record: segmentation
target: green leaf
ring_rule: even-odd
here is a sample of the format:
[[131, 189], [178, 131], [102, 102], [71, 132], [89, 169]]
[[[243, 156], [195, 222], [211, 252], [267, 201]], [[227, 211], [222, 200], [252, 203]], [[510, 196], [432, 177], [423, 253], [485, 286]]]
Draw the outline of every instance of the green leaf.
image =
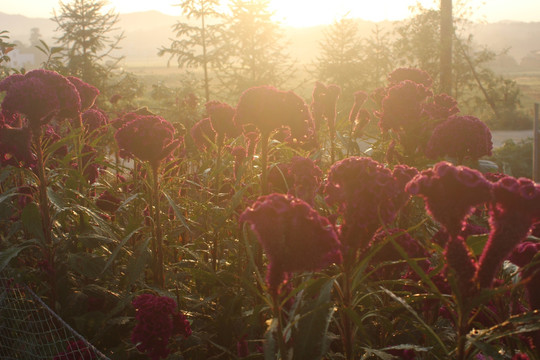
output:
[[264, 360], [277, 360], [277, 346], [275, 338], [277, 330], [278, 325], [278, 321], [274, 317], [271, 321], [265, 334], [264, 353]]
[[41, 216], [39, 208], [37, 204], [33, 202], [27, 204], [23, 210], [21, 216], [22, 223], [25, 230], [26, 231], [42, 241], [46, 240], [45, 239], [42, 224]]
[[297, 324], [296, 336], [294, 338], [293, 359], [297, 360], [306, 359], [311, 359], [316, 360], [322, 358], [328, 350], [329, 342], [327, 334], [328, 329], [333, 313], [331, 298], [331, 293], [333, 286], [333, 279], [329, 279], [321, 288], [319, 294], [315, 301], [310, 301], [306, 307], [302, 306], [301, 310], [303, 314]]
[[102, 273], [104, 273], [112, 263], [118, 254], [123, 248], [129, 239], [131, 239], [134, 234], [143, 228], [145, 227], [143, 226], [135, 229], [126, 235], [120, 242], [109, 257], [102, 271]]
[[126, 272], [126, 288], [128, 288], [138, 280], [145, 271], [145, 267], [147, 263], [149, 258], [148, 245], [151, 239], [149, 236], [148, 238], [140, 243], [139, 244], [136, 249], [133, 257], [128, 264]]
[[105, 259], [102, 257], [87, 253], [77, 253], [68, 255], [68, 264], [72, 270], [86, 277], [94, 279], [98, 278], [101, 275], [101, 271], [104, 267]]
[[178, 206], [176, 204], [170, 196], [165, 192], [163, 192], [169, 204], [173, 209], [174, 212], [176, 216], [182, 223], [185, 228], [191, 233], [193, 233], [192, 232], [186, 220]]
[[5, 249], [0, 252], [0, 272], [8, 265], [11, 260], [18, 256], [19, 253], [24, 250], [30, 247], [35, 246], [35, 242], [31, 241], [30, 241], [23, 244]]
[[479, 256], [481, 255], [489, 237], [489, 234], [484, 234], [480, 235], [476, 235], [468, 236], [466, 242], [469, 247], [475, 256]]

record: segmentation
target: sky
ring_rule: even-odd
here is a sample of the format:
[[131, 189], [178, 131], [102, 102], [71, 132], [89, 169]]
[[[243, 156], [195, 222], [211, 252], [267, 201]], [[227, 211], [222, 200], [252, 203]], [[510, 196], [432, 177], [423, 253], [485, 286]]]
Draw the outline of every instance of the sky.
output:
[[[279, 0], [270, 0], [270, 7], [275, 13], [275, 19], [284, 25], [299, 26], [297, 27], [331, 23], [335, 20], [344, 16], [355, 17], [373, 21], [392, 20], [398, 20], [403, 19], [410, 15], [409, 7], [415, 4], [417, 0]], [[477, 9], [476, 14], [480, 19], [490, 22], [495, 22], [503, 20], [524, 21], [540, 21], [540, 0], [466, 0], [472, 7]], [[51, 18], [53, 9], [58, 9], [59, 0], [0, 0], [0, 12], [11, 14], [20, 14], [29, 17], [38, 17]], [[180, 1], [170, 0], [153, 0], [149, 1], [135, 0], [109, 0], [110, 4], [120, 13], [125, 13], [150, 10], [157, 10], [172, 15], [180, 15], [181, 9], [177, 6], [171, 6]], [[429, 7], [439, 2], [436, 0], [419, 0], [424, 6]]]

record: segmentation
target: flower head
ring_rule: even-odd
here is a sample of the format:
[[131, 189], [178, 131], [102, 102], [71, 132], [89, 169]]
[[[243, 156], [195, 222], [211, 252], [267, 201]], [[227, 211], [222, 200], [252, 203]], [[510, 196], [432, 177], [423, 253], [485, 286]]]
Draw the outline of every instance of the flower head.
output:
[[349, 122], [351, 123], [355, 123], [359, 115], [360, 110], [364, 104], [368, 97], [367, 93], [363, 91], [358, 91], [354, 93], [354, 103], [349, 115]]
[[405, 80], [390, 88], [387, 95], [382, 101], [382, 109], [380, 115], [379, 127], [384, 131], [391, 129], [398, 130], [408, 130], [413, 129], [423, 124], [423, 102], [432, 94], [430, 90], [423, 85], [409, 80]]
[[96, 135], [103, 134], [108, 131], [106, 126], [109, 124], [109, 119], [107, 115], [104, 111], [97, 109], [90, 109], [85, 111], [82, 115], [82, 122], [85, 129], [88, 133]]
[[529, 179], [506, 176], [493, 184], [493, 198], [490, 204], [490, 222], [491, 230], [488, 240], [480, 257], [477, 277], [481, 288], [490, 286], [497, 271], [504, 260], [512, 251], [528, 234], [533, 224], [540, 220], [540, 186]]
[[147, 115], [139, 115], [133, 120], [127, 123], [116, 132], [115, 137], [121, 152], [121, 155], [129, 157], [135, 157], [142, 161], [148, 161], [154, 166], [158, 165], [160, 161], [167, 157], [174, 149], [180, 145], [180, 141], [174, 139], [174, 128], [171, 123], [159, 116]]
[[153, 360], [157, 360], [165, 358], [169, 355], [170, 351], [167, 346], [172, 335], [182, 335], [185, 337], [191, 336], [191, 328], [184, 314], [176, 310], [177, 306], [176, 302], [172, 299], [164, 296], [158, 296], [151, 294], [143, 294], [136, 297], [132, 302], [132, 304], [136, 311], [136, 316], [137, 324], [133, 330], [131, 337], [131, 341], [135, 344], [138, 350], [145, 353]]
[[465, 158], [477, 159], [483, 156], [490, 156], [493, 147], [491, 133], [489, 129], [482, 121], [475, 117], [471, 116], [452, 116], [437, 126], [434, 131], [427, 145], [426, 151], [426, 155], [431, 158], [435, 158], [445, 156], [453, 157], [461, 160]]
[[88, 346], [88, 344], [81, 340], [73, 341], [69, 342], [64, 352], [56, 355], [52, 360], [92, 360], [97, 358], [95, 352], [91, 350]]
[[431, 169], [425, 170], [416, 176], [407, 184], [406, 189], [411, 195], [419, 195], [423, 197], [426, 203], [426, 208], [433, 218], [443, 225], [452, 236], [456, 236], [460, 231], [466, 219], [476, 205], [486, 202], [490, 199], [490, 195], [491, 184], [476, 170], [461, 166], [456, 167], [447, 162], [440, 162]]
[[344, 225], [342, 229], [342, 240], [355, 247], [366, 245], [378, 227], [382, 224], [388, 224], [393, 221], [397, 213], [408, 196], [404, 193], [403, 182], [394, 176], [392, 172], [376, 161], [366, 157], [351, 157], [335, 163], [330, 169], [325, 191], [327, 204], [338, 204], [338, 211], [344, 216]]
[[457, 101], [452, 97], [446, 94], [438, 94], [433, 96], [433, 101], [424, 105], [424, 112], [428, 114], [431, 119], [439, 121], [443, 121], [447, 119], [451, 116], [456, 114], [460, 112], [460, 111], [457, 105]]
[[201, 120], [194, 124], [190, 131], [190, 134], [195, 144], [199, 149], [203, 150], [207, 150], [210, 146], [210, 144], [214, 142], [216, 137], [216, 133], [212, 126], [210, 118], [205, 118]]
[[242, 213], [239, 219], [241, 223], [248, 223], [266, 252], [269, 260], [267, 275], [267, 282], [270, 289], [273, 293], [279, 292], [279, 287], [287, 278], [289, 273], [305, 271], [315, 271], [323, 268], [332, 263], [341, 261], [340, 245], [336, 234], [328, 219], [320, 215], [307, 203], [290, 195], [276, 194], [259, 197], [256, 202]]
[[68, 76], [67, 78], [76, 88], [79, 94], [81, 102], [81, 111], [85, 111], [91, 108], [94, 104], [96, 99], [100, 92], [97, 88], [87, 83], [76, 77], [72, 76]]
[[247, 124], [252, 124], [256, 126], [262, 134], [269, 134], [274, 130], [281, 127], [289, 127], [294, 138], [301, 139], [308, 135], [312, 122], [311, 115], [308, 108], [303, 99], [294, 93], [280, 91], [273, 87], [269, 86], [262, 86], [248, 89], [242, 95], [236, 108], [236, 112], [234, 120], [238, 126], [243, 126]]
[[53, 71], [38, 69], [29, 72], [24, 75], [11, 75], [0, 82], [0, 91], [7, 91], [2, 104], [2, 110], [6, 115], [21, 114], [25, 116], [33, 127], [38, 127], [49, 120], [54, 116], [63, 117], [73, 117], [79, 115], [81, 108], [81, 102], [79, 94], [76, 87], [65, 77]]
[[319, 127], [321, 123], [325, 120], [329, 127], [331, 133], [335, 130], [336, 106], [341, 90], [339, 86], [335, 85], [331, 85], [327, 86], [320, 82], [316, 82], [312, 97], [311, 109], [316, 127]]
[[233, 120], [235, 113], [235, 109], [231, 106], [225, 103], [220, 102], [216, 101], [211, 101], [206, 104], [206, 110], [211, 123], [214, 130], [219, 136], [234, 138], [240, 135], [242, 131], [236, 125]]

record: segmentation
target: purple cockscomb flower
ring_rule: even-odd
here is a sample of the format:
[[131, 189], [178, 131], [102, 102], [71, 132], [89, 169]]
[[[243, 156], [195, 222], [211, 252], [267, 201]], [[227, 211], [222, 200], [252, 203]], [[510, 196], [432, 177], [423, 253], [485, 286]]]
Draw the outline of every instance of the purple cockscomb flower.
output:
[[239, 219], [241, 223], [247, 222], [256, 234], [259, 241], [267, 254], [269, 261], [266, 280], [271, 293], [275, 294], [279, 293], [280, 286], [288, 277], [290, 273], [297, 272], [319, 270], [333, 263], [341, 263], [340, 244], [336, 233], [327, 218], [320, 215], [307, 203], [290, 195], [274, 194], [259, 197], [256, 202], [245, 210], [241, 215]]

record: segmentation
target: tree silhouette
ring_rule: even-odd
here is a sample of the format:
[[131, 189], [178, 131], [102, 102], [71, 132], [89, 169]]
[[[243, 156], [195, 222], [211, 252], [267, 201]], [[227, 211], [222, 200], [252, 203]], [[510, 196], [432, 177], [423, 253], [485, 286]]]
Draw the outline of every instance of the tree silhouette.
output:
[[284, 37], [278, 24], [272, 20], [272, 13], [269, 9], [269, 0], [232, 0], [229, 6], [230, 13], [226, 18], [226, 25], [224, 41], [226, 45], [222, 53], [224, 60], [221, 64], [219, 76], [221, 83], [230, 94], [235, 97], [248, 88], [260, 85], [271, 85], [280, 87], [294, 75], [294, 64], [285, 52]]
[[123, 33], [112, 35], [110, 34], [118, 30], [115, 26], [118, 22], [118, 14], [111, 10], [104, 12], [104, 8], [108, 3], [104, 0], [74, 0], [70, 2], [59, 1], [60, 9], [58, 15], [55, 9], [53, 20], [58, 26], [56, 31], [61, 31], [62, 35], [55, 40], [63, 47], [63, 56], [66, 61], [66, 72], [71, 75], [78, 76], [84, 81], [99, 87], [103, 86], [110, 72], [116, 68], [122, 57], [113, 56], [112, 51], [119, 49], [119, 44], [123, 37]]
[[171, 45], [168, 47], [161, 47], [158, 52], [159, 56], [170, 54], [169, 62], [175, 57], [179, 67], [202, 67], [204, 74], [204, 89], [206, 101], [210, 101], [210, 86], [209, 67], [218, 63], [221, 52], [220, 49], [223, 43], [222, 32], [222, 24], [215, 21], [222, 18], [222, 15], [218, 12], [219, 0], [185, 0], [176, 6], [182, 7], [183, 13], [188, 19], [193, 18], [201, 23], [197, 25], [193, 25], [187, 22], [178, 22], [172, 27], [176, 38], [171, 40]]
[[321, 54], [317, 61], [318, 76], [323, 81], [334, 83], [340, 86], [344, 91], [356, 88], [362, 77], [361, 67], [363, 48], [362, 39], [360, 35], [357, 20], [344, 17], [336, 21], [323, 32], [324, 36], [323, 40], [319, 44]]

